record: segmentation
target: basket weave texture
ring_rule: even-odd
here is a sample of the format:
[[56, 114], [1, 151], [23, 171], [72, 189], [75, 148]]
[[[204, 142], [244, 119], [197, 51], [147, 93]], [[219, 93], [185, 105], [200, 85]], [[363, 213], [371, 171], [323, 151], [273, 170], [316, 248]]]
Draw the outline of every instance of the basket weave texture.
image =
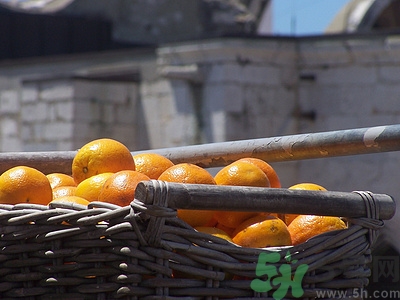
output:
[[[347, 219], [350, 228], [320, 235], [296, 246], [260, 249], [239, 247], [225, 240], [198, 232], [176, 217], [176, 210], [168, 208], [162, 193], [158, 196], [157, 203], [149, 206], [135, 199], [130, 206], [122, 207], [104, 203], [93, 202], [88, 206], [57, 204], [46, 206], [21, 204], [0, 206], [0, 294], [2, 299], [223, 299], [279, 299], [283, 285], [266, 276], [273, 269], [278, 276], [282, 266], [289, 267], [291, 281], [301, 266], [307, 265], [307, 271], [301, 279], [302, 293], [300, 299], [322, 299], [321, 292], [344, 290], [350, 298], [353, 289], [366, 287], [370, 275], [371, 247], [379, 230], [384, 225], [375, 206], [373, 195], [366, 192], [360, 192], [369, 211], [368, 218]], [[295, 283], [284, 292], [284, 299], [300, 298], [293, 287]], [[268, 270], [259, 268], [261, 255], [267, 255], [274, 260], [268, 263]], [[264, 291], [254, 289], [255, 278], [264, 287]]]

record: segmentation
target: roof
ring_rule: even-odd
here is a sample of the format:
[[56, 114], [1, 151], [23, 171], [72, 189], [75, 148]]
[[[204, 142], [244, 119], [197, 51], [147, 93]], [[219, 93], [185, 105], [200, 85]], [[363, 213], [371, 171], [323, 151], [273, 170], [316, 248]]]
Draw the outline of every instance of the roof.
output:
[[400, 29], [400, 1], [394, 0], [351, 0], [343, 7], [328, 26], [325, 31], [326, 34], [339, 33], [368, 32], [396, 30]]

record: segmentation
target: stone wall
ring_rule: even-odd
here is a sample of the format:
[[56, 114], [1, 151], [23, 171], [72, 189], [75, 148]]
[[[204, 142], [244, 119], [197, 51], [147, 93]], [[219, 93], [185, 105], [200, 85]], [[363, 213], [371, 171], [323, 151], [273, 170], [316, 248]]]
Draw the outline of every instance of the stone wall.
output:
[[[344, 38], [328, 38], [303, 40], [299, 45], [299, 69], [298, 102], [303, 111], [315, 111], [315, 122], [301, 122], [299, 132], [322, 131], [375, 126], [399, 123], [400, 119], [400, 68], [400, 45], [396, 36], [353, 37], [349, 36]], [[397, 177], [394, 173], [400, 162], [400, 157], [398, 152], [316, 160], [301, 163], [299, 172], [301, 181], [307, 178], [319, 181], [333, 189], [350, 191], [359, 189], [392, 194], [398, 199], [400, 195], [396, 187]]]
[[[399, 123], [400, 118], [398, 65], [400, 61], [396, 39], [392, 36], [334, 37], [305, 38], [296, 40], [276, 38], [256, 40], [248, 39], [230, 39], [188, 44], [174, 45], [160, 49], [158, 53], [159, 65], [166, 70], [163, 75], [172, 80], [179, 80], [189, 86], [199, 77], [185, 73], [189, 66], [195, 65], [200, 74], [202, 90], [203, 142], [211, 142], [277, 136], [301, 133], [326, 131], [394, 124]], [[347, 157], [316, 159], [293, 162], [274, 163], [282, 178], [283, 184], [287, 186], [302, 181], [312, 181], [320, 183], [329, 189], [346, 191], [359, 190], [370, 190], [397, 195], [395, 170], [399, 164], [400, 156], [396, 153], [371, 154]], [[187, 67], [180, 70], [171, 66]]]
[[0, 139], [1, 151], [16, 151], [21, 149], [21, 141], [19, 121], [20, 106], [19, 83], [18, 79], [10, 78], [5, 77], [0, 80]]
[[[0, 150], [5, 151], [73, 150], [92, 139], [105, 136], [116, 138], [127, 144], [132, 151], [226, 141], [395, 124], [400, 122], [399, 90], [400, 54], [397, 36], [375, 35], [371, 36], [324, 36], [312, 38], [224, 38], [172, 44], [144, 52], [133, 50], [54, 58], [4, 62], [0, 66]], [[332, 190], [369, 190], [391, 194], [397, 198], [397, 171], [400, 158], [398, 152], [274, 163], [285, 187], [303, 181], [314, 181]]]
[[100, 137], [111, 137], [122, 141], [131, 149], [146, 149], [150, 147], [148, 140], [143, 111], [139, 95], [141, 87], [138, 83], [139, 78], [137, 68], [150, 64], [144, 67], [144, 76], [154, 69], [155, 61], [153, 51], [143, 53], [139, 50], [140, 55], [139, 59], [135, 59], [138, 55], [137, 51], [117, 52], [83, 55], [72, 55], [68, 57], [53, 57], [49, 59], [33, 59], [20, 61], [10, 64], [6, 62], [1, 66], [0, 85], [0, 118], [1, 122], [0, 133], [1, 151], [50, 151], [75, 150], [90, 140]]

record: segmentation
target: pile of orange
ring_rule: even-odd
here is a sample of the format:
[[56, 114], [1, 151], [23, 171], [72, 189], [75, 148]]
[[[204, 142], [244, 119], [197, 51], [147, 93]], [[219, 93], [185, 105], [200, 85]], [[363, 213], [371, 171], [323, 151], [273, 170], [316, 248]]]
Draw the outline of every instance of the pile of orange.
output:
[[93, 201], [103, 201], [123, 206], [128, 205], [134, 198], [134, 194], [137, 184], [141, 181], [157, 178], [158, 174], [174, 164], [168, 159], [160, 155], [152, 153], [146, 153], [134, 156], [127, 147], [122, 143], [113, 139], [103, 138], [89, 142], [78, 150], [72, 162], [70, 174], [58, 173], [45, 174], [34, 168], [23, 166], [17, 166], [6, 171], [0, 177], [0, 203], [14, 204], [23, 203], [28, 203], [45, 205], [56, 202], [71, 202], [76, 204], [87, 205]]
[[[70, 174], [57, 173], [45, 174], [36, 169], [25, 166], [19, 166], [12, 168], [0, 175], [0, 202], [9, 204], [28, 203], [47, 205], [56, 202], [70, 202], [81, 205], [87, 205], [93, 201], [102, 201], [126, 207], [133, 199], [138, 182], [154, 179], [179, 183], [260, 187], [265, 188], [282, 188], [278, 174], [270, 164], [258, 158], [242, 158], [220, 169], [214, 176], [206, 169], [190, 163], [175, 164], [166, 157], [150, 152], [133, 155], [125, 145], [113, 139], [104, 138], [91, 141], [78, 150], [72, 162]], [[178, 209], [177, 216], [199, 231], [218, 236], [243, 247], [262, 247], [295, 245], [323, 232], [346, 228], [346, 224], [338, 217], [333, 217], [302, 215], [279, 215], [267, 212], [213, 211], [211, 207], [210, 210], [200, 210]], [[289, 187], [289, 189], [308, 189], [326, 191], [324, 187], [311, 183], [302, 183]]]

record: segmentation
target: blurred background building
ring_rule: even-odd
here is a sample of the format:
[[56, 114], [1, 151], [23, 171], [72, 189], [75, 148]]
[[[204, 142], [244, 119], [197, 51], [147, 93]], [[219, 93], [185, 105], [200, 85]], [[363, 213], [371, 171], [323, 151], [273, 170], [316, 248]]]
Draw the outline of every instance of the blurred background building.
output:
[[[132, 151], [218, 142], [394, 124], [400, 123], [400, 0], [350, 0], [332, 21], [324, 34], [316, 36], [274, 36], [271, 29], [272, 1], [266, 0], [161, 0], [157, 1], [99, 0], [51, 1], [3, 1], [0, 10], [0, 151], [44, 151], [75, 150], [90, 140], [101, 137], [112, 137], [125, 143]], [[398, 185], [399, 152], [273, 163], [285, 187], [308, 180], [323, 185], [328, 189], [344, 191], [363, 190], [389, 194], [400, 200]]]

